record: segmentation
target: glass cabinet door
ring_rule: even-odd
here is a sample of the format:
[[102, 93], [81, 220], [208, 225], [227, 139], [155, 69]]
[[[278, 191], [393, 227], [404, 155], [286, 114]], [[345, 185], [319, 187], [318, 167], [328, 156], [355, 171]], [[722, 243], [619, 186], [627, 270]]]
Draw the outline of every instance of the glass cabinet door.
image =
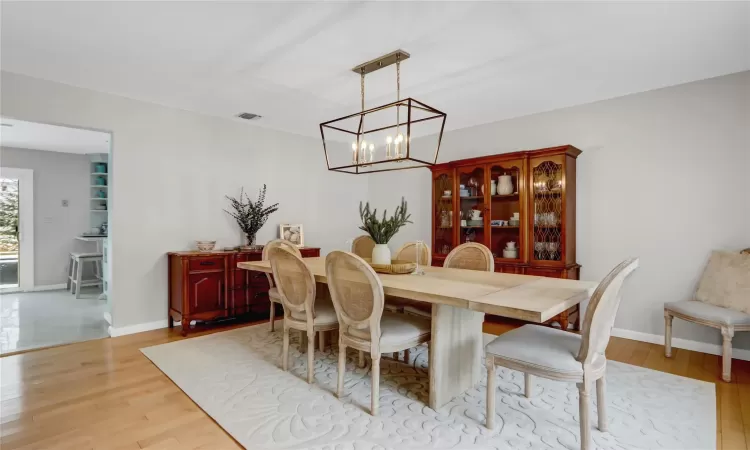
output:
[[459, 198], [458, 212], [460, 221], [459, 244], [470, 242], [478, 242], [486, 245], [485, 225], [486, 221], [485, 212], [486, 208], [485, 197], [485, 166], [469, 166], [456, 168], [458, 180]]
[[540, 261], [562, 261], [563, 246], [562, 239], [563, 205], [564, 194], [563, 173], [564, 168], [562, 157], [554, 156], [531, 160], [531, 191], [531, 221], [533, 225], [531, 241], [532, 259]]
[[520, 191], [523, 187], [524, 172], [523, 174], [524, 161], [520, 159], [490, 164], [488, 171], [490, 180], [490, 232], [489, 247], [495, 257], [511, 260], [522, 260], [524, 256], [522, 220], [523, 215]]
[[433, 247], [432, 251], [434, 255], [446, 255], [455, 247], [454, 238], [454, 220], [453, 201], [454, 179], [452, 170], [443, 172], [437, 172], [433, 174], [433, 197], [434, 201], [433, 210], [434, 215], [433, 220]]

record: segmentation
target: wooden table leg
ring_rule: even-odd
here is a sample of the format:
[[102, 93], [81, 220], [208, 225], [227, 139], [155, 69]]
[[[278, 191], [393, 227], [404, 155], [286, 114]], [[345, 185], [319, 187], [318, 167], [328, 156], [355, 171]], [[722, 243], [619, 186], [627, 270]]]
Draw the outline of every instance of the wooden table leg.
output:
[[436, 410], [467, 390], [475, 386], [480, 380], [483, 372], [481, 362], [484, 351], [483, 347], [482, 326], [485, 313], [444, 305], [432, 304], [432, 315], [431, 340], [429, 346], [429, 406]]

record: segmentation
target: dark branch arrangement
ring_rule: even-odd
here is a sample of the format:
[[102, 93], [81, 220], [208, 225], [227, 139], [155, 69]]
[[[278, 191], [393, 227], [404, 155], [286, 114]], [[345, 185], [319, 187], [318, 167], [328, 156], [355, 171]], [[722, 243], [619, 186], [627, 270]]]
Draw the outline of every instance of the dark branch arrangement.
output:
[[268, 219], [269, 215], [278, 210], [278, 203], [272, 205], [264, 208], [264, 203], [267, 189], [265, 183], [259, 191], [258, 200], [254, 203], [244, 191], [244, 187], [241, 191], [239, 199], [227, 196], [226, 197], [230, 202], [233, 211], [224, 210], [236, 220], [240, 228], [247, 237], [248, 245], [254, 245], [257, 232], [261, 229]]
[[377, 208], [371, 211], [370, 206], [368, 201], [363, 207], [362, 202], [360, 202], [359, 210], [362, 224], [359, 228], [369, 234], [377, 244], [387, 244], [394, 235], [404, 226], [408, 223], [414, 223], [409, 220], [411, 215], [407, 211], [407, 203], [402, 196], [401, 205], [397, 207], [392, 217], [387, 219], [387, 210], [383, 211], [382, 219], [378, 221], [377, 212]]

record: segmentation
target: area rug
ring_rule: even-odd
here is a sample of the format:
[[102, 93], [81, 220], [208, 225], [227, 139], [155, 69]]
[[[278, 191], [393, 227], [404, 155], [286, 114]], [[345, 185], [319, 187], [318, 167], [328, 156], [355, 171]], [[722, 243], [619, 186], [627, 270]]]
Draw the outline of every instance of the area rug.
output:
[[[345, 387], [346, 396], [339, 400], [335, 395], [337, 358], [336, 346], [315, 353], [315, 383], [306, 383], [306, 354], [300, 353], [296, 333], [292, 337], [290, 372], [280, 370], [281, 332], [270, 333], [267, 323], [142, 349], [144, 354], [238, 442], [249, 449], [328, 449], [332, 450], [415, 449], [579, 449], [578, 392], [575, 384], [550, 381], [534, 377], [534, 396], [530, 400], [523, 396], [523, 373], [497, 367], [497, 428], [491, 432], [483, 426], [485, 417], [486, 379], [437, 411], [426, 406], [428, 394], [427, 347], [412, 349], [409, 364], [384, 358], [381, 362], [380, 415], [374, 418], [368, 414], [370, 402], [370, 366], [361, 369], [356, 366], [356, 352], [348, 353]], [[603, 433], [595, 429], [596, 408], [591, 411], [594, 447], [598, 449], [716, 449], [715, 388], [712, 384], [616, 362], [608, 362], [607, 391], [609, 432]]]

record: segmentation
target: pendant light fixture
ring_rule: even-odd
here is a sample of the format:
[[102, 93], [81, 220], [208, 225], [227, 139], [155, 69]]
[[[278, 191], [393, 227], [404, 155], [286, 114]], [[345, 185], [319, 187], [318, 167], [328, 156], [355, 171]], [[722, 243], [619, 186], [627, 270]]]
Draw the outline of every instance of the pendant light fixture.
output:
[[[438, 110], [412, 98], [400, 99], [400, 63], [409, 58], [409, 54], [401, 49], [351, 69], [360, 76], [361, 110], [356, 113], [321, 123], [320, 128], [328, 170], [357, 174], [426, 167], [436, 164], [447, 115]], [[396, 101], [365, 110], [365, 75], [389, 66], [396, 64]]]

